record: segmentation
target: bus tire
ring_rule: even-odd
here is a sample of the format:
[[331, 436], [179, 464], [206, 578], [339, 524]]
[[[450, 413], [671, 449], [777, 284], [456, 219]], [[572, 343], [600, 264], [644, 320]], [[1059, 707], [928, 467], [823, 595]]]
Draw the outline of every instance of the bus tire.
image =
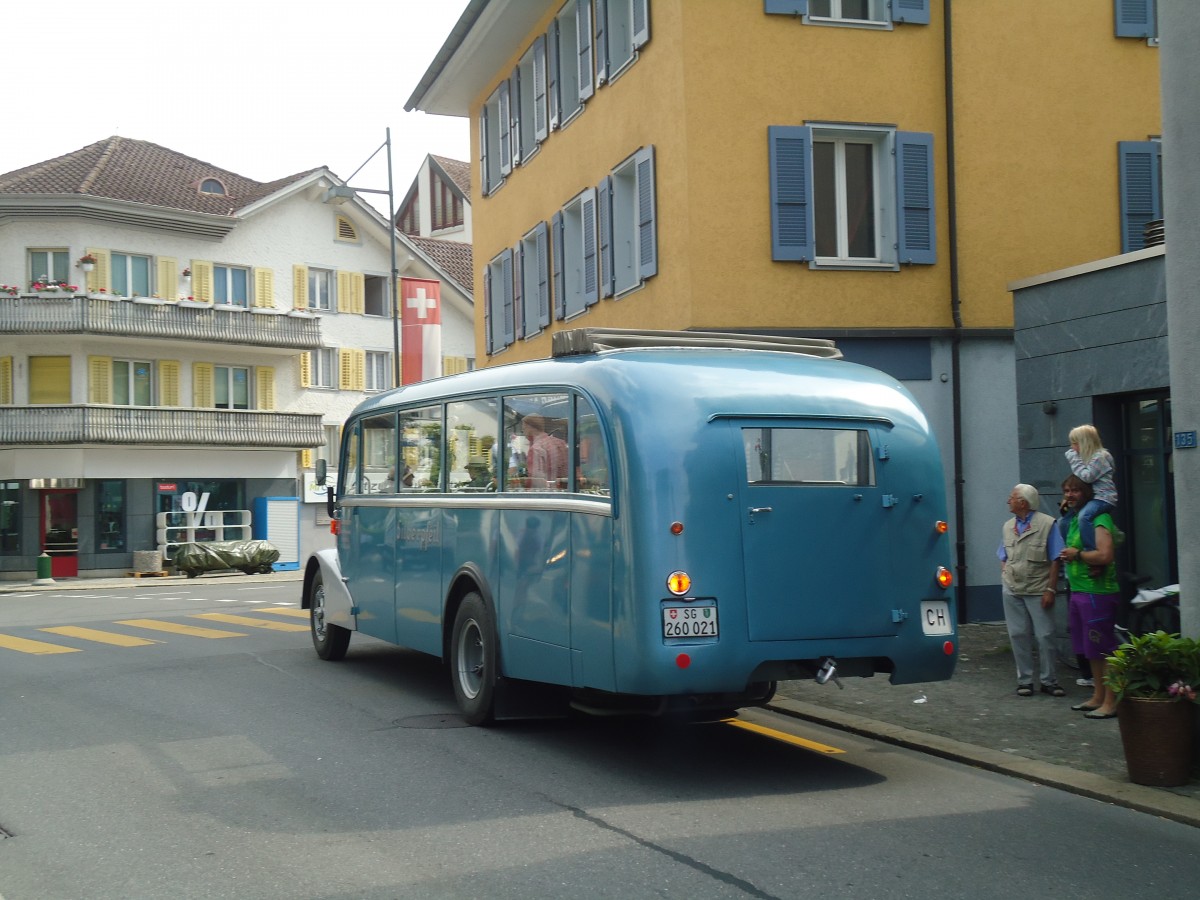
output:
[[487, 724], [493, 720], [497, 665], [495, 630], [491, 611], [478, 592], [471, 592], [465, 596], [455, 618], [450, 645], [450, 661], [451, 679], [456, 701], [465, 720], [472, 725]]
[[341, 660], [346, 654], [351, 634], [348, 629], [328, 622], [326, 618], [325, 595], [321, 571], [317, 571], [314, 575], [310, 590], [309, 604], [310, 620], [310, 629], [315, 650], [321, 659], [332, 661]]

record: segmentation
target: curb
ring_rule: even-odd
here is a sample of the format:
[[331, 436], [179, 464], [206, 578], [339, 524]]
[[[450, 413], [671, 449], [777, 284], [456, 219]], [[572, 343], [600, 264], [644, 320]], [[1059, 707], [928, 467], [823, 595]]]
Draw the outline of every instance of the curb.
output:
[[297, 582], [303, 579], [303, 569], [294, 569], [265, 574], [246, 575], [240, 572], [206, 573], [192, 579], [183, 574], [157, 577], [150, 579], [126, 577], [77, 578], [45, 584], [35, 582], [0, 581], [0, 596], [13, 593], [48, 592], [128, 588], [144, 588], [178, 584], [199, 585], [206, 583], [232, 581], [243, 583]]
[[1011, 776], [1200, 828], [1200, 805], [1194, 799], [1177, 795], [1165, 790], [1142, 786], [1010, 754], [799, 701], [782, 698], [770, 701], [766, 708], [782, 714], [987, 770]]

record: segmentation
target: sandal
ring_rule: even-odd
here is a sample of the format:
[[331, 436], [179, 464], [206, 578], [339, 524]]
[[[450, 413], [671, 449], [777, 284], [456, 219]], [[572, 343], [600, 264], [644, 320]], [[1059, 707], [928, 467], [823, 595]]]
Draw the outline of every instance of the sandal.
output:
[[1089, 705], [1088, 703], [1084, 702], [1078, 704], [1072, 705], [1071, 709], [1074, 711], [1079, 711], [1088, 712], [1093, 711], [1099, 708], [1098, 706]]
[[1023, 697], [1031, 697], [1033, 692], [1032, 685], [1026, 684], [1020, 684], [1016, 690], [1017, 695]]
[[1063, 697], [1067, 695], [1065, 691], [1059, 684], [1052, 684], [1048, 685], [1042, 685], [1040, 689], [1042, 693], [1050, 695], [1054, 697]]

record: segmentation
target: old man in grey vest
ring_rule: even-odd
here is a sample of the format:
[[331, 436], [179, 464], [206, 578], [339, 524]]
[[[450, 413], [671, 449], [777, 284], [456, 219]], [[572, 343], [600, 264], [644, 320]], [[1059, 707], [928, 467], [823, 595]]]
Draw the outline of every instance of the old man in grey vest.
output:
[[1016, 484], [1007, 500], [1012, 517], [1004, 523], [998, 557], [1001, 561], [1002, 595], [1006, 623], [1017, 671], [1017, 695], [1028, 698], [1033, 692], [1033, 645], [1036, 640], [1041, 692], [1056, 697], [1065, 696], [1065, 691], [1059, 686], [1055, 671], [1055, 625], [1053, 613], [1059, 570], [1058, 556], [1062, 549], [1062, 539], [1052, 517], [1038, 511], [1040, 500], [1037, 490], [1029, 484]]

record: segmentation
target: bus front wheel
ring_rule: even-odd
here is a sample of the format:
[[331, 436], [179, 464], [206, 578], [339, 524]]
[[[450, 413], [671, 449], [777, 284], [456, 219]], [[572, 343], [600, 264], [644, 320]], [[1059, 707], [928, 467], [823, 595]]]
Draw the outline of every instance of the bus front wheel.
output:
[[310, 591], [310, 628], [314, 646], [319, 657], [324, 660], [335, 661], [342, 659], [346, 654], [351, 634], [348, 629], [328, 622], [326, 618], [325, 592], [321, 572], [317, 571], [314, 575]]
[[450, 645], [450, 663], [452, 682], [456, 700], [465, 720], [472, 725], [486, 724], [492, 720], [495, 690], [497, 659], [494, 623], [490, 609], [477, 592], [472, 592], [465, 597], [456, 615]]

